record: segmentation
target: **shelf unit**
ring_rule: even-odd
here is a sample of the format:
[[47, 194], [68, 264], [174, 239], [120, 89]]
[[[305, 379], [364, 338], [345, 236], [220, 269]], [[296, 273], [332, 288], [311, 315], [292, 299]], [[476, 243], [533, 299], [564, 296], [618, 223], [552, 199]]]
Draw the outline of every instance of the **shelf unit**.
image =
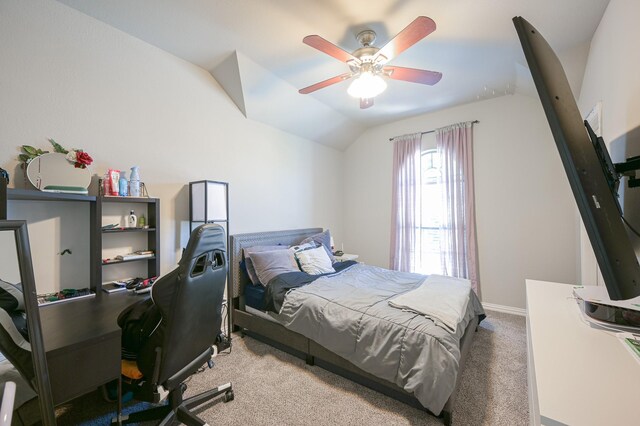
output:
[[[103, 261], [101, 266], [106, 266], [116, 264], [127, 263], [132, 262], [145, 261], [154, 260], [157, 258], [154, 256], [150, 256], [152, 257], [147, 257], [135, 259], [115, 260], [111, 260], [107, 262]], [[158, 275], [153, 275], [156, 276]]]
[[74, 194], [64, 193], [46, 192], [35, 190], [18, 189], [8, 188], [7, 191], [7, 200], [20, 200], [43, 201], [69, 201], [92, 202], [96, 202], [96, 197], [88, 195]]
[[[103, 280], [103, 268], [115, 268], [115, 265], [119, 265], [127, 263], [146, 263], [147, 267], [146, 272], [147, 276], [142, 278], [156, 277], [160, 275], [160, 200], [156, 198], [132, 197], [97, 197], [97, 215], [99, 219], [96, 223], [96, 232], [99, 232], [101, 236], [100, 253], [98, 259], [100, 259], [99, 272], [97, 279], [97, 288], [101, 289]], [[104, 239], [108, 239], [119, 238], [115, 235], [131, 235], [133, 234], [146, 234], [146, 247], [141, 248], [147, 250], [153, 250], [156, 255], [146, 258], [134, 259], [104, 262], [102, 252], [104, 245]], [[106, 205], [114, 206], [119, 204], [128, 204], [143, 205], [146, 210], [145, 215], [146, 215], [148, 228], [126, 228], [102, 229], [102, 220]]]
[[126, 233], [147, 232], [155, 232], [157, 228], [122, 228], [120, 229], [108, 229], [102, 230], [103, 235], [104, 234], [119, 233]]
[[[89, 223], [93, 224], [97, 222], [99, 217], [96, 196], [63, 193], [45, 192], [33, 190], [6, 188], [6, 198], [0, 200], [2, 216], [0, 219], [8, 219], [8, 204], [9, 200], [20, 201], [53, 202], [60, 202], [89, 203]], [[93, 226], [91, 226], [89, 237], [89, 245], [91, 253], [89, 257], [89, 268], [90, 281], [87, 286], [94, 294], [97, 293], [97, 287], [96, 274], [100, 267], [100, 258], [95, 256], [100, 243], [100, 235], [94, 231]]]
[[[89, 245], [90, 249], [89, 262], [89, 282], [87, 286], [96, 295], [108, 294], [101, 291], [102, 287], [103, 267], [115, 268], [119, 264], [134, 262], [147, 262], [147, 277], [160, 276], [160, 231], [159, 226], [160, 200], [156, 198], [128, 197], [99, 197], [87, 195], [45, 192], [33, 190], [6, 188], [6, 183], [0, 181], [0, 220], [8, 220], [8, 201], [31, 201], [42, 202], [55, 201], [89, 203], [89, 222], [90, 226], [89, 235]], [[155, 251], [155, 256], [148, 258], [136, 259], [107, 263], [102, 262], [103, 237], [107, 235], [113, 235], [106, 238], [117, 238], [114, 234], [146, 234], [146, 249]], [[133, 229], [124, 228], [120, 229], [102, 230], [103, 207], [108, 204], [113, 205], [118, 203], [127, 204], [145, 204], [148, 229], [137, 228]], [[75, 300], [72, 298], [67, 301]]]

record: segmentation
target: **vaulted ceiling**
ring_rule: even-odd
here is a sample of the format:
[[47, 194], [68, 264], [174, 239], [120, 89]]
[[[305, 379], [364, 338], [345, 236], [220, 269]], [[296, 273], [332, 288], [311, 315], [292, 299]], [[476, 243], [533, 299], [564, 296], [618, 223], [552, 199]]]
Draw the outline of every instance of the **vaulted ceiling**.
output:
[[[575, 75], [574, 84], [579, 86], [589, 43], [610, 0], [348, 0], [132, 0], [124, 1], [102, 0], [57, 0], [65, 4], [211, 72], [246, 116], [318, 142], [341, 149], [349, 145], [365, 128], [440, 109], [497, 96], [531, 92], [531, 82], [511, 19], [518, 14], [537, 27], [561, 58], [571, 58], [565, 64], [569, 76]], [[374, 45], [381, 47], [421, 14], [435, 20], [438, 29], [395, 58], [390, 65], [441, 71], [443, 80], [432, 86], [388, 79], [388, 89], [376, 98], [373, 108], [360, 109], [358, 100], [347, 95], [348, 82], [341, 82], [307, 95], [298, 94], [298, 89], [349, 71], [347, 65], [302, 43], [303, 36], [316, 34], [350, 52], [360, 47], [354, 35], [364, 29], [372, 29], [378, 34]]]

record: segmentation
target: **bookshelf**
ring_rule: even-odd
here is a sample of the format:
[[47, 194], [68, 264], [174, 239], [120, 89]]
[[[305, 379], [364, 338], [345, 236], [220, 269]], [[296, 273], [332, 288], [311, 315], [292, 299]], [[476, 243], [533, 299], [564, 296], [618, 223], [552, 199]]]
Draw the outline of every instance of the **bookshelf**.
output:
[[[7, 188], [0, 188], [0, 220], [25, 218], [8, 218], [8, 206], [11, 201], [24, 201], [41, 203], [54, 202], [88, 203], [89, 207], [89, 278], [89, 283], [75, 283], [75, 288], [88, 287], [92, 294], [98, 295], [102, 293], [102, 285], [105, 275], [119, 275], [118, 268], [125, 264], [143, 264], [144, 278], [159, 276], [160, 272], [160, 200], [156, 198], [130, 197], [99, 197], [88, 195], [43, 192], [34, 190]], [[133, 205], [140, 214], [144, 214], [147, 220], [148, 228], [123, 228], [102, 230], [103, 221], [108, 219], [108, 215], [119, 209], [127, 214]], [[135, 250], [153, 250], [154, 255], [150, 257], [109, 262], [104, 262], [104, 247], [116, 247], [121, 242], [137, 245]], [[134, 242], [130, 243], [123, 240], [133, 238]], [[123, 271], [122, 275], [129, 271]], [[66, 300], [75, 300], [71, 298]]]

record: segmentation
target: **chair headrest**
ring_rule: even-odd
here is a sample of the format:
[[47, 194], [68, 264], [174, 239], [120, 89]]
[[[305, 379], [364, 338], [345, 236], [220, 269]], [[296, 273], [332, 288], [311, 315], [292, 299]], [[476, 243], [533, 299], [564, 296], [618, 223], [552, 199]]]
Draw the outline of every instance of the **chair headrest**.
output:
[[226, 252], [226, 241], [224, 228], [216, 224], [203, 224], [194, 229], [191, 234], [189, 241], [185, 249], [179, 262], [181, 265], [201, 255], [201, 254], [217, 250]]

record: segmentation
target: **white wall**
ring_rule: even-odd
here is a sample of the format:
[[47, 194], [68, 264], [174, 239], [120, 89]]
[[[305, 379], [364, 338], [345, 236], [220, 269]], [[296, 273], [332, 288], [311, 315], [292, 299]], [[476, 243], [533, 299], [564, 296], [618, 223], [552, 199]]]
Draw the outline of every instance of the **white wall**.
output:
[[[188, 215], [187, 183], [194, 180], [209, 179], [230, 182], [231, 233], [236, 233], [318, 226], [331, 229], [338, 244], [342, 241], [342, 190], [343, 156], [340, 152], [245, 118], [208, 72], [61, 4], [50, 0], [29, 1], [3, 0], [0, 6], [0, 166], [12, 172], [12, 186], [24, 186], [16, 158], [23, 143], [49, 150], [48, 138], [53, 138], [68, 148], [74, 147], [86, 150], [95, 160], [90, 170], [101, 176], [108, 167], [126, 169], [137, 164], [151, 194], [161, 199], [162, 271], [173, 269], [185, 243]], [[34, 258], [38, 291], [52, 287], [52, 270], [41, 268], [44, 256], [55, 256], [61, 247], [52, 247]], [[31, 234], [32, 246], [43, 246], [56, 237], [54, 226]], [[84, 233], [88, 228], [76, 225], [70, 232]], [[86, 269], [80, 258], [76, 262], [78, 270]], [[34, 208], [47, 209], [42, 203]]]
[[[579, 101], [581, 111], [584, 117], [598, 101], [602, 101], [602, 135], [607, 144], [614, 162], [619, 162], [628, 157], [640, 155], [640, 78], [638, 72], [640, 65], [637, 43], [640, 38], [640, 28], [637, 24], [637, 19], [640, 15], [640, 1], [611, 0], [592, 40]], [[583, 230], [581, 237], [582, 266], [581, 270], [583, 282], [589, 284], [604, 284], [598, 274], [596, 260], [585, 232]], [[622, 193], [624, 199], [625, 215], [636, 227], [640, 226], [640, 189], [624, 190], [623, 186]]]
[[520, 95], [513, 95], [465, 105], [369, 129], [346, 151], [345, 186], [345, 252], [360, 253], [362, 261], [384, 267], [389, 265], [391, 201], [392, 144], [388, 139], [393, 136], [431, 129], [462, 121], [480, 120], [474, 127], [474, 158], [481, 289], [483, 302], [519, 308], [525, 308], [525, 278], [576, 283], [578, 268], [578, 221], [573, 198], [544, 114], [538, 99]]
[[15, 231], [0, 231], [0, 247], [2, 255], [0, 257], [0, 280], [15, 284], [21, 281], [17, 253], [15, 238]]

